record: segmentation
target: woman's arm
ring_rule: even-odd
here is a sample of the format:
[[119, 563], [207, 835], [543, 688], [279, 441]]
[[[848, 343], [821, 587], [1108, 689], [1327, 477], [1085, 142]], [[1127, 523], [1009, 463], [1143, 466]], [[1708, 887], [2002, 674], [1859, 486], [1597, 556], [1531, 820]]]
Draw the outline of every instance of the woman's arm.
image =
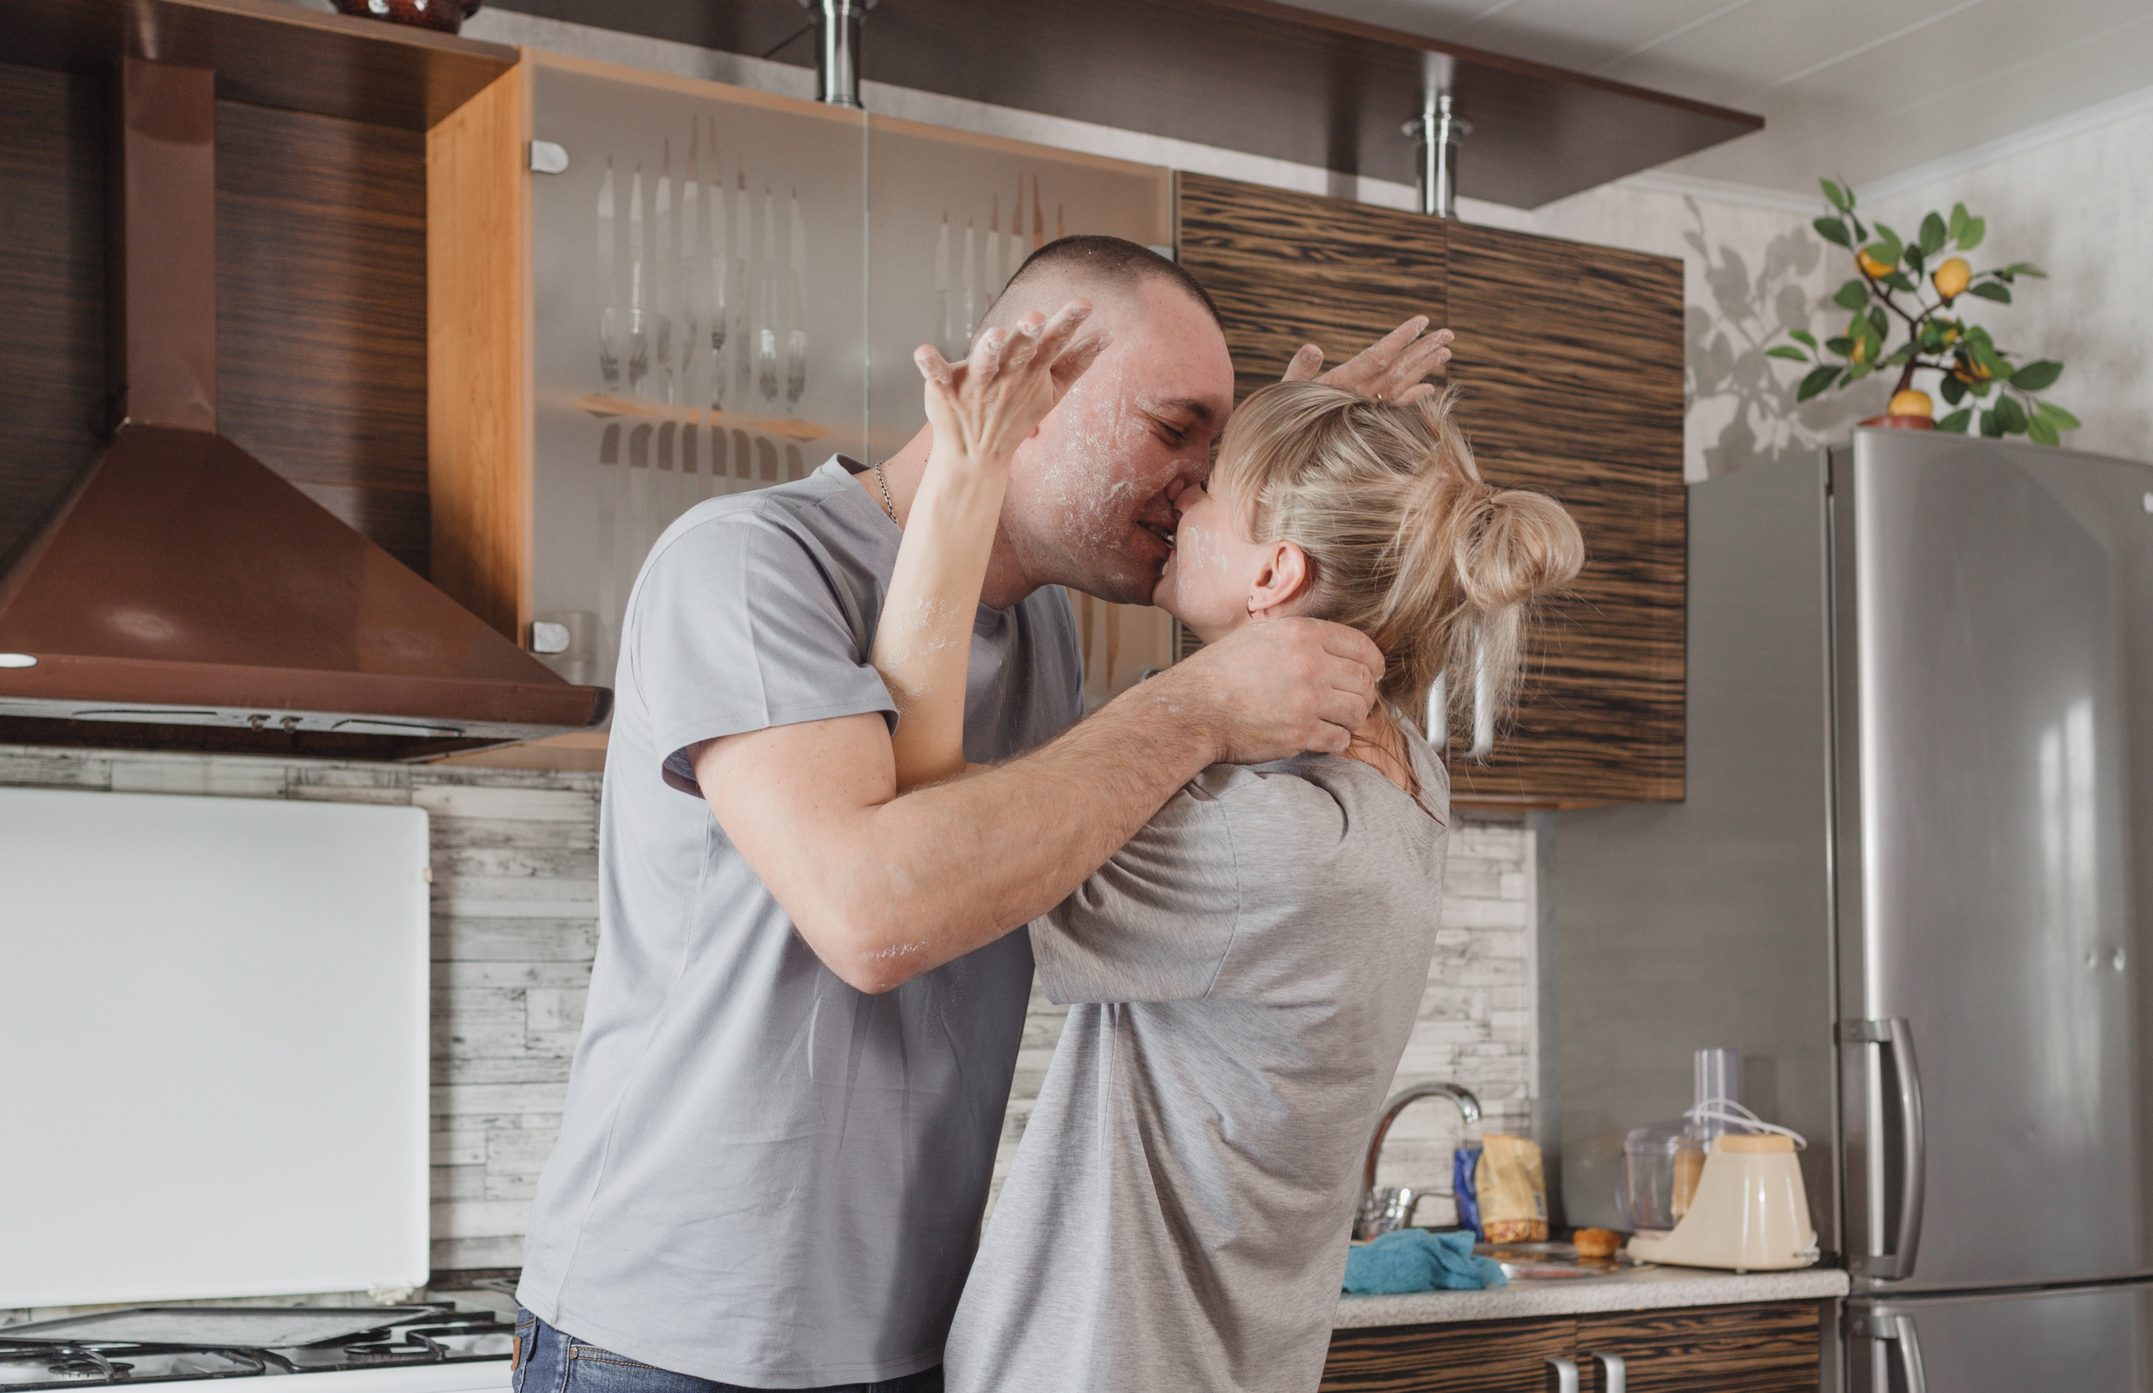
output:
[[951, 366], [930, 346], [917, 351], [933, 439], [926, 471], [912, 505], [870, 656], [898, 706], [899, 720], [892, 737], [899, 793], [964, 772], [963, 725], [967, 668], [973, 624], [1004, 500], [1010, 458], [1105, 344], [1098, 335], [1077, 337], [1091, 306], [1073, 300], [1049, 320], [1031, 312], [1009, 328], [988, 329], [963, 364]]

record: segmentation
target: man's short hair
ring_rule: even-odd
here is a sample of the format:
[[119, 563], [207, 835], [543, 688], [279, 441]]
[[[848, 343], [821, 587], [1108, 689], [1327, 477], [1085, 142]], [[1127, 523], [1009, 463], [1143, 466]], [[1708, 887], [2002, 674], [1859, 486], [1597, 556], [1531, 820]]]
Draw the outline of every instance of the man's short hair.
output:
[[1176, 262], [1138, 243], [1114, 236], [1085, 234], [1060, 237], [1039, 247], [1028, 256], [989, 308], [983, 323], [1000, 323], [995, 313], [1020, 286], [1043, 275], [1061, 273], [1079, 282], [1131, 288], [1147, 278], [1166, 281], [1196, 300], [1223, 331], [1224, 325], [1215, 303], [1200, 283]]

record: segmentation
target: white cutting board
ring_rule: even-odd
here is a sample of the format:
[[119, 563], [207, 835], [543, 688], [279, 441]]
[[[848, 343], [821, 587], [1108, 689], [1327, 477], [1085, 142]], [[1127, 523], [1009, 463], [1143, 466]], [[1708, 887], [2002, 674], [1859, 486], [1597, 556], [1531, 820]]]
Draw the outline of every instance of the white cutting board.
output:
[[0, 1308], [419, 1286], [428, 1276], [428, 816], [419, 808], [0, 788]]

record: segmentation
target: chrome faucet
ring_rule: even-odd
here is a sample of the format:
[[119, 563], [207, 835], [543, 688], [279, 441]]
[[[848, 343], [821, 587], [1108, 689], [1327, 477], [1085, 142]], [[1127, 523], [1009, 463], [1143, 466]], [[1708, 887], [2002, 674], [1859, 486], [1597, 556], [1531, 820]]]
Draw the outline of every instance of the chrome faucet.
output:
[[1408, 1086], [1387, 1100], [1379, 1117], [1366, 1154], [1363, 1197], [1353, 1230], [1354, 1239], [1367, 1239], [1406, 1226], [1422, 1194], [1406, 1187], [1376, 1187], [1376, 1179], [1381, 1152], [1386, 1136], [1397, 1117], [1409, 1104], [1426, 1097], [1447, 1097], [1456, 1104], [1469, 1135], [1481, 1120], [1481, 1109], [1476, 1097], [1463, 1087], [1443, 1082], [1428, 1082]]

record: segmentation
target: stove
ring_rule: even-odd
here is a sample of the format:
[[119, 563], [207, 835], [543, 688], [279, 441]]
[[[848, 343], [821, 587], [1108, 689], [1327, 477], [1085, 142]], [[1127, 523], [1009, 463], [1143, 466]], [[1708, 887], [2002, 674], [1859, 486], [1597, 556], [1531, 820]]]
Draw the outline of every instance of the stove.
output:
[[[0, 1328], [0, 1393], [118, 1384], [172, 1385], [238, 1378], [272, 1378], [295, 1375], [336, 1379], [336, 1393], [495, 1393], [508, 1385], [513, 1326], [491, 1310], [438, 1303], [390, 1309], [148, 1307]], [[327, 1384], [308, 1383], [308, 1388], [328, 1393]]]

